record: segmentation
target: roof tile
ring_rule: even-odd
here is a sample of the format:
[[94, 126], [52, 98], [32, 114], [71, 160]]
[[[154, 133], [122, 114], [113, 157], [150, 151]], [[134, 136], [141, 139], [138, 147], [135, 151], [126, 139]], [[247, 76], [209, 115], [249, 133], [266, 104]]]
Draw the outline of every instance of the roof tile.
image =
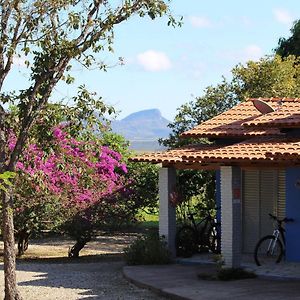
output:
[[170, 150], [163, 152], [158, 152], [146, 153], [141, 155], [135, 156], [129, 160], [132, 160], [130, 161], [141, 162], [164, 163], [189, 162], [182, 157], [188, 156], [192, 153], [196, 152], [200, 154], [201, 153], [205, 154], [203, 153], [209, 152], [218, 148], [222, 147], [222, 145], [206, 144], [199, 144], [195, 145], [191, 145], [184, 147], [179, 148]]
[[[261, 114], [254, 106], [251, 100], [254, 99], [248, 99], [248, 101], [243, 102], [237, 105], [231, 109], [209, 120], [204, 122], [192, 129], [183, 133], [181, 136], [184, 137], [242, 137], [268, 135], [272, 135], [276, 134], [280, 135], [279, 129], [275, 128], [252, 128], [243, 126], [241, 125], [247, 122], [250, 122], [261, 116]], [[280, 99], [278, 98], [260, 98], [270, 105], [275, 107]]]
[[265, 127], [263, 128], [270, 127], [285, 128], [296, 127], [300, 127], [300, 102], [299, 98], [292, 99], [290, 98], [284, 98], [280, 101], [281, 105], [277, 104], [275, 112], [268, 113], [260, 116], [252, 120], [244, 122], [242, 125], [248, 127]]
[[258, 98], [264, 101], [277, 110], [263, 115], [255, 108], [252, 102], [254, 98], [236, 106], [228, 111], [221, 114], [207, 121], [184, 133], [183, 136], [206, 137], [244, 137], [245, 141], [229, 145], [193, 145], [163, 152], [151, 153], [134, 157], [130, 160], [137, 161], [142, 161], [156, 163], [181, 163], [188, 164], [195, 163], [199, 165], [211, 164], [242, 163], [257, 162], [286, 164], [291, 162], [296, 163], [300, 163], [300, 137], [288, 137], [276, 127], [292, 126], [300, 128], [300, 112], [297, 111], [300, 107], [300, 98]]
[[286, 161], [288, 154], [289, 160], [297, 161], [300, 162], [300, 143], [299, 139], [282, 138], [278, 138], [278, 136], [270, 136], [268, 137], [255, 137], [242, 142], [231, 145], [198, 145], [183, 147], [175, 150], [171, 150], [164, 152], [146, 154], [132, 158], [133, 161], [140, 161], [156, 163], [176, 163], [176, 162], [205, 164], [210, 163], [218, 163], [220, 164], [228, 162], [254, 162], [252, 161], [276, 162], [280, 163]]

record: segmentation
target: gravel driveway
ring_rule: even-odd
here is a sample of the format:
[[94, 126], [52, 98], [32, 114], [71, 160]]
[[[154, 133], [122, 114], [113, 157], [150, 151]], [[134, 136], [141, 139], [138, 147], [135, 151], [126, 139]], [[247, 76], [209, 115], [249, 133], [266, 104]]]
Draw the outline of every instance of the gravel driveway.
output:
[[[35, 299], [52, 300], [56, 299], [63, 300], [88, 299], [110, 299], [114, 300], [118, 299], [139, 300], [143, 299], [147, 300], [154, 299], [167, 299], [154, 294], [147, 290], [138, 288], [126, 281], [123, 277], [122, 272], [122, 268], [124, 264], [122, 261], [110, 261], [108, 262], [84, 263], [39, 263], [35, 262], [27, 263], [18, 263], [17, 270], [17, 278], [20, 292], [24, 300], [31, 300]], [[1, 272], [1, 290], [0, 297], [2, 300], [4, 296], [3, 289], [3, 272]], [[0, 267], [3, 271], [3, 263]]]
[[[40, 240], [31, 241], [27, 253], [29, 257], [37, 257], [41, 260], [33, 261], [19, 261], [17, 265], [17, 278], [19, 289], [24, 300], [49, 300], [102, 299], [115, 300], [119, 299], [138, 300], [167, 299], [154, 294], [147, 290], [136, 287], [123, 278], [122, 271], [124, 264], [121, 258], [105, 258], [101, 260], [90, 262], [82, 261], [78, 263], [64, 259], [60, 256], [55, 262], [57, 253], [66, 257], [69, 247], [73, 245], [74, 241], [59, 237]], [[81, 251], [81, 255], [112, 255], [124, 252], [123, 248], [133, 242], [137, 238], [135, 234], [123, 234], [117, 234], [100, 236], [90, 243]], [[0, 299], [4, 299], [4, 271], [0, 272]], [[0, 241], [0, 253], [3, 249], [3, 245]], [[0, 270], [3, 270], [3, 264], [0, 262]]]

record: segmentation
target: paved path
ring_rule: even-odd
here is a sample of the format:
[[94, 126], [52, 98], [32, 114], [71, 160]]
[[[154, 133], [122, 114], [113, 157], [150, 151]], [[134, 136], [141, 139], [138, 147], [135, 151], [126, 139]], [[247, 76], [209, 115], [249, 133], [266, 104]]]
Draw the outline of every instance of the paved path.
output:
[[214, 299], [231, 300], [236, 299], [251, 300], [277, 300], [300, 299], [300, 280], [284, 280], [264, 279], [260, 278], [231, 281], [222, 281], [202, 280], [198, 279], [197, 274], [202, 273], [210, 274], [214, 272], [216, 267], [215, 265], [188, 265], [172, 264], [174, 265], [154, 266], [127, 266], [123, 268], [124, 275], [127, 279], [141, 287], [147, 287], [171, 299], [213, 300]]

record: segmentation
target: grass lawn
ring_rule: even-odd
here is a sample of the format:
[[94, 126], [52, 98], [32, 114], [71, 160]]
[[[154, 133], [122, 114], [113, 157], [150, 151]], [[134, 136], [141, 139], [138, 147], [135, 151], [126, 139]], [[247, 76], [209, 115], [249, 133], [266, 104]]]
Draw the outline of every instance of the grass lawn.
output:
[[159, 218], [158, 214], [150, 214], [143, 212], [141, 212], [141, 222], [139, 226], [145, 229], [158, 229], [159, 223]]

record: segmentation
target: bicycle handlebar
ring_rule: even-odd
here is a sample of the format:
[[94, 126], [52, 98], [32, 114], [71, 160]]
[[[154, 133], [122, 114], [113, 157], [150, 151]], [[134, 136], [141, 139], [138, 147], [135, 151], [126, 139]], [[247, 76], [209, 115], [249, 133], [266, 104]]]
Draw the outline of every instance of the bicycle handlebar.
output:
[[[204, 207], [200, 209], [203, 211], [208, 212], [210, 212], [212, 210], [216, 210], [216, 211], [220, 209], [221, 207], [222, 206], [217, 206], [213, 208]], [[197, 216], [197, 213], [193, 213], [189, 212], [191, 213], [187, 213], [188, 218], [191, 220], [193, 219], [196, 214]], [[210, 215], [210, 213], [207, 214]]]
[[280, 223], [283, 222], [287, 223], [290, 222], [294, 222], [294, 219], [290, 218], [286, 218], [286, 216], [284, 219], [280, 220], [275, 216], [270, 213], [269, 212], [269, 216], [273, 219]]

